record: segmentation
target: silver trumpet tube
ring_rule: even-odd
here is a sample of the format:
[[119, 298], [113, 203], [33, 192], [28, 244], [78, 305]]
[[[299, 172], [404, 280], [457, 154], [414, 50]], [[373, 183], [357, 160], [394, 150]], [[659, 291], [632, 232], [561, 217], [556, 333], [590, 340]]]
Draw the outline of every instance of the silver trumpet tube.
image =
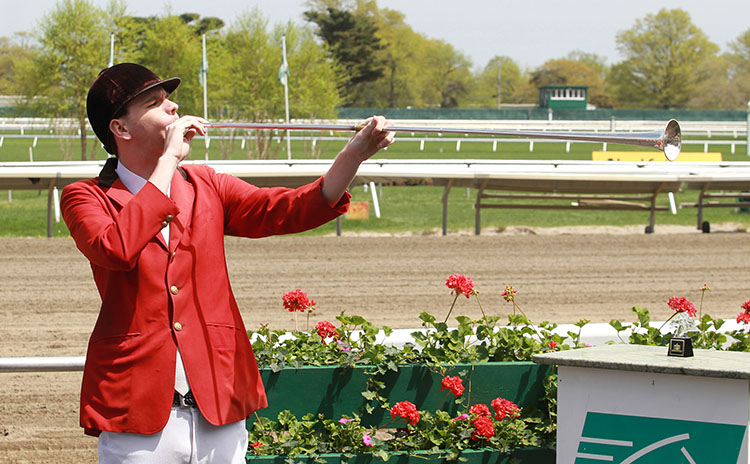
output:
[[[664, 129], [651, 132], [629, 133], [603, 132], [599, 133], [583, 132], [514, 131], [510, 130], [454, 128], [436, 127], [388, 126], [387, 130], [393, 132], [481, 135], [505, 137], [519, 137], [607, 143], [613, 143], [654, 148], [661, 150], [668, 161], [674, 161], [681, 152], [681, 130], [677, 121], [673, 119], [668, 121]], [[207, 123], [203, 125], [207, 128], [218, 128], [268, 130], [317, 131], [360, 131], [364, 125], [306, 124], [262, 123], [243, 123]]]

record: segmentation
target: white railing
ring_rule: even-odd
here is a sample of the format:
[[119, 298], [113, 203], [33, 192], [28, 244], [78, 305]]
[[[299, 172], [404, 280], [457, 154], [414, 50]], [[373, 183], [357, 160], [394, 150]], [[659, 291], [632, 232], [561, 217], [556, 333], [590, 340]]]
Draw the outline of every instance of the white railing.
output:
[[[74, 371], [83, 371], [85, 356], [66, 356], [64, 357], [18, 357], [0, 358], [0, 373]], [[618, 343], [626, 342], [631, 333], [630, 329], [624, 330], [618, 335], [617, 331], [608, 323], [588, 323], [581, 329], [573, 324], [560, 324], [552, 331], [556, 334], [567, 337], [569, 332], [580, 333], [579, 343], [589, 346], [597, 346], [606, 344], [611, 342]], [[382, 330], [376, 338], [383, 344], [400, 348], [408, 342], [413, 342], [412, 333], [417, 332], [423, 332], [430, 329], [417, 328], [419, 329], [394, 329], [390, 335], [386, 336]], [[737, 323], [734, 319], [726, 319], [719, 332], [724, 333], [741, 329], [742, 325]], [[666, 334], [675, 329], [662, 321], [651, 321], [651, 327], [660, 328], [662, 333]], [[292, 333], [287, 333], [281, 339], [293, 337]], [[726, 346], [733, 341], [730, 336]], [[353, 335], [356, 340], [357, 336], [356, 330]]]
[[[497, 152], [499, 145], [510, 143], [521, 143], [528, 144], [530, 152], [534, 152], [535, 144], [546, 143], [566, 143], [566, 152], [570, 152], [570, 148], [573, 143], [602, 144], [601, 151], [607, 151], [609, 144], [600, 142], [574, 142], [559, 140], [528, 138], [513, 138], [435, 137], [400, 135], [396, 138], [399, 143], [419, 143], [419, 151], [424, 151], [425, 144], [444, 143], [455, 144], [455, 151], [460, 152], [463, 144], [472, 144], [479, 143], [488, 144], [493, 152]], [[682, 145], [703, 145], [703, 152], [708, 152], [711, 146], [730, 146], [731, 154], [735, 154], [737, 146], [746, 146], [748, 141], [733, 139], [721, 139], [683, 140]], [[23, 134], [0, 134], [0, 149], [4, 145], [5, 139], [24, 139], [30, 141], [29, 148], [36, 148], [39, 139], [79, 139], [79, 135], [55, 135], [43, 134], [39, 135]], [[315, 143], [322, 141], [336, 141], [343, 144], [347, 141], [348, 137], [324, 136], [289, 136], [290, 141], [305, 141]], [[247, 143], [247, 138], [239, 136], [220, 136], [211, 136], [211, 139], [229, 140], [231, 138], [240, 142], [240, 149], [244, 149]], [[278, 143], [282, 142], [280, 137], [273, 138]], [[93, 134], [87, 137], [93, 139]]]

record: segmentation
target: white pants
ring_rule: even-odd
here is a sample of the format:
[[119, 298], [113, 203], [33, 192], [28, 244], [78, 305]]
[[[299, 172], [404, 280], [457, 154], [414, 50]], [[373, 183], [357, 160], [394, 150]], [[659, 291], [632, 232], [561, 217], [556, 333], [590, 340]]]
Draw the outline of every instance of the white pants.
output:
[[173, 407], [168, 422], [162, 431], [152, 435], [129, 433], [101, 432], [98, 442], [99, 463], [104, 464], [161, 464], [165, 463], [206, 464], [212, 463], [231, 464], [244, 464], [248, 443], [248, 434], [245, 428], [245, 422], [241, 421], [221, 426], [213, 426], [204, 419], [198, 408], [182, 407]]

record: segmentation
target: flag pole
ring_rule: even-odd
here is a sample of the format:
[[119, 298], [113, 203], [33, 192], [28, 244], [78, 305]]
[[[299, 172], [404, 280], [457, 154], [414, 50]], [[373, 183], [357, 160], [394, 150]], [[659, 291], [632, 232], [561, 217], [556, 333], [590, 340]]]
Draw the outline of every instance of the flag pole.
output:
[[[200, 75], [203, 87], [203, 115], [204, 119], [208, 120], [207, 107], [207, 81], [208, 67], [206, 53], [206, 36], [204, 33], [202, 36], [202, 56], [201, 73]], [[208, 160], [208, 154], [210, 142], [208, 134], [206, 134], [205, 139], [205, 160]]]
[[114, 33], [111, 33], [110, 40], [110, 56], [108, 64], [108, 68], [111, 68], [114, 64], [114, 43], [115, 37]]
[[[284, 75], [282, 82], [284, 86], [285, 106], [285, 112], [286, 122], [288, 125], [290, 121], [289, 112], [288, 87], [288, 76], [289, 78], [288, 65], [286, 55], [286, 44], [285, 35], [282, 35], [282, 64]], [[291, 160], [290, 134], [288, 129], [286, 135], [287, 149], [288, 159]]]

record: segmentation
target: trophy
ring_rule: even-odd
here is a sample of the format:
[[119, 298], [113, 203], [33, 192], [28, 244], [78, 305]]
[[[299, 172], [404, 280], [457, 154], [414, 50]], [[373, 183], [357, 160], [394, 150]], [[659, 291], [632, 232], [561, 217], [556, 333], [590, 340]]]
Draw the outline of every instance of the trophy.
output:
[[691, 318], [687, 312], [678, 312], [674, 318], [672, 324], [675, 329], [675, 336], [669, 341], [668, 352], [668, 356], [683, 357], [694, 357], [692, 339], [684, 334], [695, 328], [695, 323], [692, 317]]

